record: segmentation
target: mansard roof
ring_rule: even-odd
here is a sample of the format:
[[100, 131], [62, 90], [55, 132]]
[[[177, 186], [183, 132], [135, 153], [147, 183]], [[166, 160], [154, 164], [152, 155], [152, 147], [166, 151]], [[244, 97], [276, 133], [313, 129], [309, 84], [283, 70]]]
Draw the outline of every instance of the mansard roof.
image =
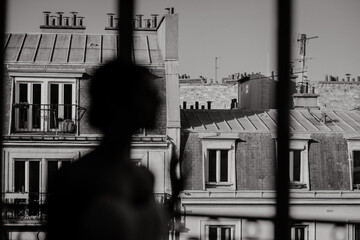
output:
[[[277, 110], [273, 109], [265, 110], [227, 109], [181, 109], [181, 121], [182, 129], [194, 132], [231, 132], [238, 133], [253, 132], [257, 133], [276, 132], [277, 124]], [[308, 109], [292, 109], [290, 112], [290, 131], [294, 133], [331, 133], [360, 134], [360, 111], [356, 110], [330, 110]]]
[[[37, 64], [72, 65], [82, 64], [87, 65], [99, 65], [117, 57], [118, 51], [118, 35], [114, 34], [92, 35], [88, 34], [62, 33], [36, 33], [32, 34], [24, 33], [7, 33], [5, 36], [5, 63]], [[163, 59], [158, 44], [157, 33], [154, 31], [147, 31], [141, 34], [134, 34], [134, 45], [133, 58], [136, 63], [142, 65], [163, 65]]]

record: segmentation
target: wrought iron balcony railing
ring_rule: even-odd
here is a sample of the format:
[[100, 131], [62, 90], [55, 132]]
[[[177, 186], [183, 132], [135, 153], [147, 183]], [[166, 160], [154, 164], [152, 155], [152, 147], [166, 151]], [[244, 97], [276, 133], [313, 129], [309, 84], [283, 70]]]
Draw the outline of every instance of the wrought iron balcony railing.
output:
[[42, 224], [46, 219], [46, 213], [44, 207], [46, 203], [46, 199], [47, 197], [46, 193], [2, 193], [2, 199], [3, 203], [2, 216], [4, 223], [12, 224], [27, 223], [37, 223]]
[[22, 102], [18, 103], [14, 103], [12, 107], [13, 124], [12, 133], [35, 133], [37, 132], [61, 134], [62, 133], [76, 133], [78, 125], [86, 110], [86, 109], [75, 104], [30, 104], [26, 102]]

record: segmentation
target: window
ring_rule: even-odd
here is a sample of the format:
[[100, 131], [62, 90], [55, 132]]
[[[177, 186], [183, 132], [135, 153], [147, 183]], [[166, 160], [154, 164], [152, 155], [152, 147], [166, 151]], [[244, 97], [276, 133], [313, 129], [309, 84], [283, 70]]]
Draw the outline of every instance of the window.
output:
[[68, 127], [64, 130], [62, 122], [75, 121], [76, 108], [75, 107], [75, 79], [53, 79], [43, 78], [39, 79], [25, 78], [16, 78], [15, 83], [15, 102], [13, 106], [14, 112], [14, 129], [21, 132], [28, 131], [57, 131], [59, 130], [69, 132], [73, 131], [76, 129]]
[[43, 192], [47, 190], [48, 184], [52, 182], [56, 173], [60, 168], [62, 166], [69, 165], [73, 159], [36, 159], [23, 159], [19, 158], [14, 160], [14, 173], [13, 192], [20, 193], [29, 193], [29, 196], [36, 195]]
[[208, 150], [208, 183], [229, 183], [229, 173], [230, 171], [228, 161], [229, 163], [228, 154], [229, 156], [228, 151], [230, 150], [217, 150], [212, 149]]
[[308, 240], [308, 226], [304, 225], [296, 225], [291, 227], [291, 240]]
[[309, 184], [308, 153], [308, 140], [293, 139], [290, 141], [289, 162], [289, 176], [290, 188], [296, 189], [300, 189], [305, 188], [309, 189]]
[[353, 238], [351, 239], [356, 240], [360, 240], [360, 224], [354, 224], [353, 227]]
[[226, 220], [220, 219], [218, 220], [202, 220], [200, 221], [201, 231], [201, 239], [212, 240], [231, 240], [240, 239], [241, 222], [242, 221], [238, 219], [236, 220]]
[[359, 190], [360, 190], [360, 151], [353, 151], [353, 184], [353, 188]]
[[223, 226], [209, 225], [211, 226], [207, 226], [207, 234], [208, 238], [205, 239], [212, 240], [233, 240], [234, 238], [234, 226]]
[[213, 136], [215, 135], [199, 135], [202, 139], [204, 179], [204, 189], [228, 189], [235, 190], [236, 185], [235, 172], [235, 141], [238, 137], [235, 135], [223, 134]]

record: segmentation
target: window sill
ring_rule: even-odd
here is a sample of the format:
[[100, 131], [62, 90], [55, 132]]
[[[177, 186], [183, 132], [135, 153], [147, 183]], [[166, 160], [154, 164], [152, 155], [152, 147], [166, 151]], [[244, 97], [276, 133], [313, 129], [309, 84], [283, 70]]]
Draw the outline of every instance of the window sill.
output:
[[223, 189], [225, 190], [234, 189], [234, 184], [229, 182], [230, 183], [224, 182], [226, 183], [206, 183], [205, 185], [206, 189]]
[[307, 185], [306, 183], [294, 182], [290, 182], [289, 185], [289, 189], [307, 189]]

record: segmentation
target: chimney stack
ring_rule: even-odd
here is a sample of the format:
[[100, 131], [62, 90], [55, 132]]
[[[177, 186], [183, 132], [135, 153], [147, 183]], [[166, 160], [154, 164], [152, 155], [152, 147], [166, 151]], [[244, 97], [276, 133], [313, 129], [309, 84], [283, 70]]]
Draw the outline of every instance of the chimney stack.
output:
[[83, 32], [86, 28], [84, 25], [84, 20], [83, 22], [84, 17], [77, 17], [77, 12], [69, 12], [72, 14], [71, 18], [68, 16], [64, 15], [64, 12], [59, 11], [54, 13], [57, 15], [49, 15], [52, 13], [49, 11], [45, 11], [43, 12], [44, 16], [44, 21], [43, 25], [40, 25], [40, 29], [42, 29], [42, 32], [49, 33], [66, 33]]
[[211, 101], [207, 101], [207, 109], [211, 109], [211, 104], [212, 102]]
[[44, 24], [45, 26], [49, 26], [49, 14], [52, 12], [48, 11], [44, 11], [43, 14], [44, 12]]
[[63, 12], [56, 12], [58, 15], [58, 26], [62, 26], [63, 25], [63, 21], [61, 20], [63, 20], [63, 16], [61, 16], [65, 13]]

